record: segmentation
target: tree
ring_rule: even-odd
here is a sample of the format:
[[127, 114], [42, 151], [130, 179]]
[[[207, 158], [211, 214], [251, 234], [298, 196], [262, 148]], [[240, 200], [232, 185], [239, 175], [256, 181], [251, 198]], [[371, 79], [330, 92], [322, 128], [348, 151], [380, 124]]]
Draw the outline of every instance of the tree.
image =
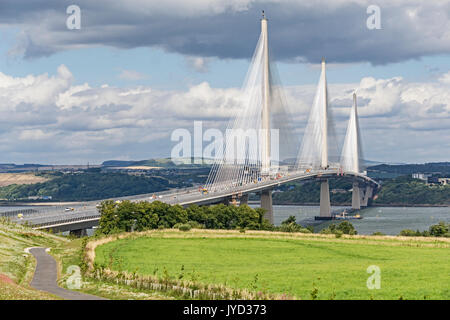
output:
[[432, 236], [438, 237], [442, 237], [449, 233], [449, 226], [450, 224], [446, 224], [446, 223], [442, 221], [438, 223], [438, 224], [430, 226], [429, 230], [429, 234]]

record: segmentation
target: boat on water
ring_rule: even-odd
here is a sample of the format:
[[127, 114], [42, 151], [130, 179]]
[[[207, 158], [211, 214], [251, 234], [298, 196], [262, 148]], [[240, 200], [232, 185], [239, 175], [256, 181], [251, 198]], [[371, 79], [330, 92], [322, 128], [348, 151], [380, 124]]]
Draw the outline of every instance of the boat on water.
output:
[[358, 213], [354, 215], [348, 215], [345, 209], [342, 213], [334, 215], [334, 219], [339, 220], [345, 220], [358, 219], [362, 219], [362, 217]]
[[[362, 215], [361, 217], [359, 213], [357, 213], [354, 215], [349, 215], [349, 213], [344, 209], [345, 210], [340, 213], [337, 213], [333, 214], [330, 216], [314, 216], [315, 220], [347, 220], [358, 219], [362, 219]], [[352, 209], [350, 213], [354, 213]]]

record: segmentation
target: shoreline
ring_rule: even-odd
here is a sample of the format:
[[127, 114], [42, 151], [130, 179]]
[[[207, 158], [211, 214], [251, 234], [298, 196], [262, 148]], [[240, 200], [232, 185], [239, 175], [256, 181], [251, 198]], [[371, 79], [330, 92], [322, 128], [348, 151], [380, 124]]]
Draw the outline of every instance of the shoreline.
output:
[[[61, 206], [82, 204], [90, 201], [82, 201], [60, 202], [57, 201], [53, 202], [9, 202], [5, 201], [0, 203], [0, 207], [24, 207], [28, 206], [32, 207], [39, 206]], [[431, 207], [450, 207], [450, 204], [381, 204], [377, 203], [370, 206], [371, 207], [420, 207], [424, 208]], [[273, 205], [280, 206], [319, 206], [319, 203], [297, 203], [293, 202], [291, 203], [285, 202], [283, 203], [273, 203]], [[351, 206], [351, 203], [332, 203], [331, 206], [342, 206], [344, 207]], [[259, 204], [261, 202], [256, 200], [252, 200], [247, 203], [251, 205]]]
[[[373, 204], [368, 207], [420, 207], [424, 208], [429, 207], [450, 207], [450, 204]], [[273, 203], [273, 205], [282, 206], [318, 206], [321, 204], [317, 203]], [[351, 206], [351, 203], [331, 203], [331, 206]], [[259, 201], [249, 201], [249, 204], [259, 204]]]

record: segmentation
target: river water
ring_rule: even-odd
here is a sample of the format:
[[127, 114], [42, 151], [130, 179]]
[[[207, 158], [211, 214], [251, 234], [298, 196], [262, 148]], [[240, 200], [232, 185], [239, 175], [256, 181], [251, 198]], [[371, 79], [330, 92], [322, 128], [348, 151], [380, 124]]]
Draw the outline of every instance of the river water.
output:
[[[381, 232], [388, 235], [397, 235], [402, 229], [410, 229], [423, 231], [428, 229], [431, 225], [436, 224], [440, 221], [444, 221], [450, 224], [450, 207], [370, 207], [360, 211], [360, 215], [364, 218], [359, 220], [350, 220], [355, 227], [359, 234], [371, 234], [375, 232]], [[314, 216], [319, 215], [319, 206], [298, 206], [274, 205], [274, 224], [278, 225], [292, 215], [296, 217], [298, 223], [305, 225], [313, 225], [316, 232], [328, 226], [331, 222], [329, 221], [314, 221]], [[31, 206], [13, 207], [4, 207], [0, 206], [0, 212], [33, 208]], [[332, 211], [342, 211], [345, 207], [332, 207]], [[253, 208], [257, 205], [251, 205]]]
[[[436, 224], [440, 221], [450, 223], [450, 207], [370, 207], [360, 211], [360, 214], [363, 218], [359, 220], [350, 220], [359, 234], [369, 235], [375, 232], [381, 232], [388, 235], [398, 235], [401, 230], [406, 229], [410, 229], [423, 231], [428, 229], [431, 225]], [[314, 216], [319, 215], [319, 207], [315, 206], [288, 206], [276, 205], [274, 208], [274, 225], [278, 225], [284, 220], [292, 215], [296, 217], [298, 223], [305, 225], [313, 225], [316, 232], [333, 223], [329, 221], [322, 221], [318, 222], [314, 221]], [[345, 207], [332, 207], [332, 211], [342, 211]]]

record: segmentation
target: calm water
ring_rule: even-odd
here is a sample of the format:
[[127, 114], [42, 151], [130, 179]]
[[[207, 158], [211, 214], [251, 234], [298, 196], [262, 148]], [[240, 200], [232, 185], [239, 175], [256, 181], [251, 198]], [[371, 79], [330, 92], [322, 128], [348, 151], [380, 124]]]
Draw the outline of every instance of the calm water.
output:
[[[360, 214], [364, 218], [360, 220], [350, 220], [355, 227], [359, 234], [371, 234], [378, 231], [390, 235], [397, 235], [402, 229], [418, 229], [421, 231], [426, 230], [432, 225], [442, 221], [450, 223], [450, 207], [374, 207], [361, 210]], [[292, 215], [296, 217], [298, 223], [305, 225], [313, 225], [316, 231], [323, 229], [331, 223], [330, 221], [320, 222], [314, 221], [314, 216], [319, 215], [319, 207], [313, 206], [284, 206], [276, 205], [274, 208], [274, 223], [278, 225]], [[0, 207], [0, 212], [31, 208], [30, 206], [26, 207]], [[337, 210], [342, 211], [345, 207], [333, 207], [332, 210]], [[251, 206], [256, 208], [256, 205]]]
[[[378, 231], [390, 235], [397, 235], [402, 229], [419, 229], [420, 231], [427, 230], [431, 225], [436, 224], [440, 221], [444, 221], [450, 224], [450, 207], [372, 207], [360, 211], [360, 215], [364, 218], [360, 220], [350, 220], [355, 227], [359, 234], [371, 234]], [[314, 216], [319, 215], [319, 207], [309, 206], [274, 206], [274, 221], [277, 226], [284, 220], [293, 215], [297, 218], [297, 222], [303, 225], [314, 225], [316, 231], [323, 229], [331, 223], [330, 221], [322, 222], [314, 222]], [[343, 207], [333, 207], [332, 210], [338, 210], [342, 211]]]

